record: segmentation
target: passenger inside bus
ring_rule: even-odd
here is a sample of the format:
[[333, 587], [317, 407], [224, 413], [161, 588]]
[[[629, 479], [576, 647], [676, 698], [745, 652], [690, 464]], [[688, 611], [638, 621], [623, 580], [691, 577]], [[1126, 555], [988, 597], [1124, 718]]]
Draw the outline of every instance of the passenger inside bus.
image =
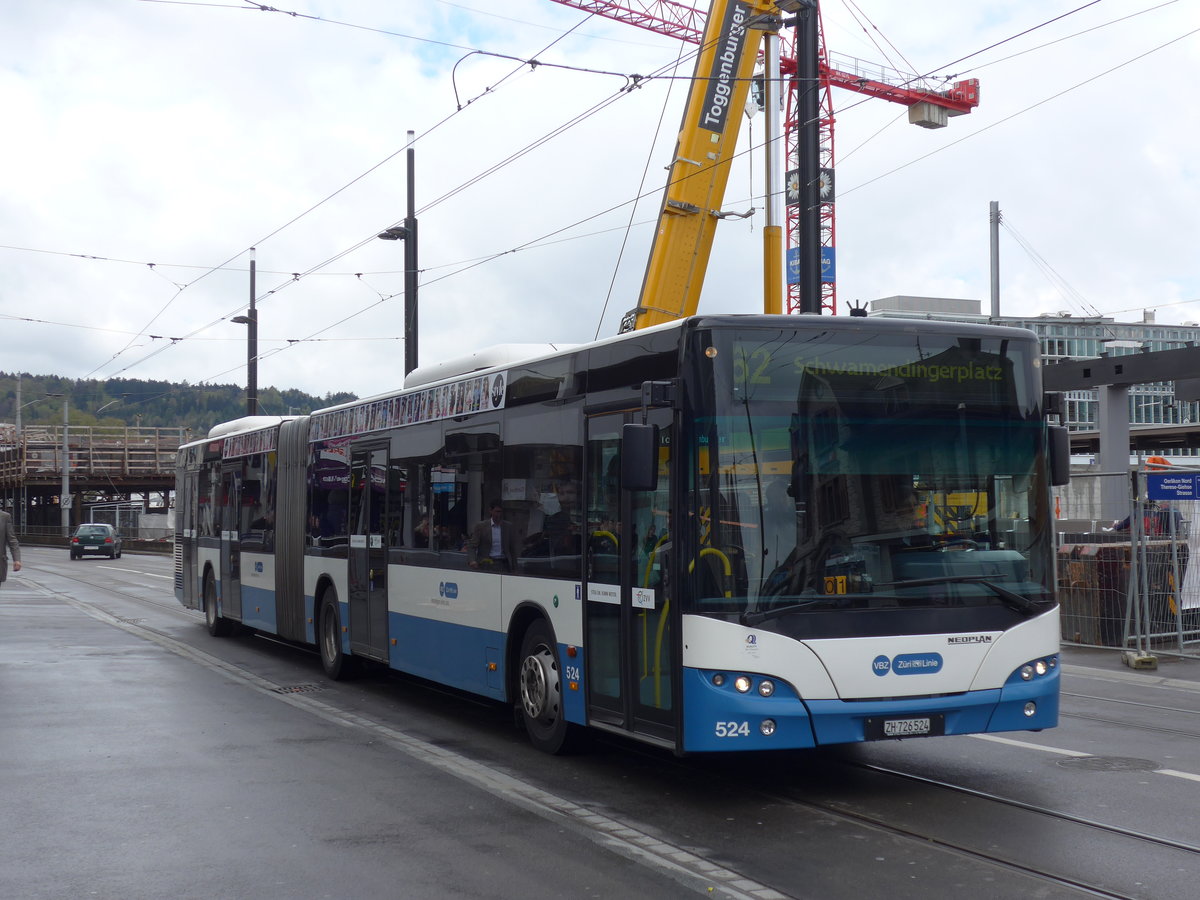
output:
[[467, 545], [468, 564], [469, 568], [502, 572], [515, 572], [518, 555], [518, 547], [515, 530], [512, 524], [504, 519], [504, 512], [501, 502], [497, 499], [490, 504], [490, 517], [475, 525]]

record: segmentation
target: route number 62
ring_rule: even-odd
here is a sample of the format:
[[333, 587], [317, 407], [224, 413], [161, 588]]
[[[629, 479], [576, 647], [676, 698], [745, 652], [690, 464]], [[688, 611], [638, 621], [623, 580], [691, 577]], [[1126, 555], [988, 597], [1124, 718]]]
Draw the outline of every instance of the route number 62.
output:
[[749, 727], [748, 722], [744, 721], [739, 722], [731, 721], [719, 721], [715, 723], [715, 736], [719, 738], [724, 738], [749, 737]]

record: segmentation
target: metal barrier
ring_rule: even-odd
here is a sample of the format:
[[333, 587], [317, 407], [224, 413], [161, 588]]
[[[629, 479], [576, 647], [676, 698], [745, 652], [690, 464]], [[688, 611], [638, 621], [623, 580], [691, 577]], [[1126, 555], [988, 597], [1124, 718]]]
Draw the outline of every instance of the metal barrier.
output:
[[[1057, 520], [1058, 584], [1064, 642], [1083, 645], [1119, 648], [1132, 653], [1133, 658], [1151, 660], [1156, 652], [1200, 657], [1200, 518], [1200, 499], [1153, 500], [1147, 497], [1145, 467], [1135, 480], [1126, 475], [1074, 475], [1072, 489], [1055, 498], [1056, 511], [1068, 508], [1073, 516]], [[1098, 500], [1105, 492], [1099, 479], [1122, 477], [1137, 495], [1129, 499], [1124, 519], [1114, 519], [1099, 503], [1089, 507], [1088, 498]]]

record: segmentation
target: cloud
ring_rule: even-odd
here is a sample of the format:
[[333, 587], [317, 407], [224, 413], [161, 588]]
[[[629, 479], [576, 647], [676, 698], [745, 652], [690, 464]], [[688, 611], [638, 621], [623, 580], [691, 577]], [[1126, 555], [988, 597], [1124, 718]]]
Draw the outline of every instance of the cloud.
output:
[[[12, 49], [0, 66], [10, 139], [0, 146], [0, 246], [0, 268], [0, 344], [5, 368], [42, 373], [240, 382], [244, 378], [245, 328], [227, 321], [248, 304], [248, 247], [257, 246], [262, 385], [373, 394], [400, 384], [404, 247], [373, 236], [405, 216], [407, 129], [415, 130], [421, 266], [421, 359], [428, 362], [495, 342], [585, 341], [613, 333], [621, 314], [636, 302], [684, 97], [684, 85], [658, 81], [622, 94], [622, 78], [467, 54], [468, 47], [599, 71], [647, 74], [673, 61], [681, 49], [675, 41], [540, 0], [514, 0], [502, 9], [475, 3], [296, 2], [289, 7], [326, 21], [247, 10], [161, 3], [5, 4], [0, 21]], [[837, 91], [839, 303], [900, 294], [988, 298], [988, 202], [999, 201], [1006, 221], [1093, 308], [1104, 311], [1166, 304], [1159, 318], [1200, 319], [1200, 274], [1196, 272], [1197, 121], [1186, 113], [1200, 65], [1197, 36], [1153, 49], [1196, 28], [1183, 3], [1070, 37], [1128, 12], [1097, 6], [952, 66], [956, 76], [981, 78], [982, 105], [938, 132], [907, 126], [902, 107]], [[826, 37], [834, 51], [928, 72], [1047, 20], [1045, 4], [983, 2], [946, 17], [940, 4], [878, 4], [868, 27], [837, 2], [823, 4]], [[707, 312], [760, 310], [762, 216], [721, 224], [700, 306]], [[1004, 311], [1023, 314], [1072, 306], [1007, 230], [1001, 249]], [[762, 160], [750, 152], [735, 161], [725, 207], [762, 207]], [[763, 138], [761, 118], [743, 133], [742, 149]]]

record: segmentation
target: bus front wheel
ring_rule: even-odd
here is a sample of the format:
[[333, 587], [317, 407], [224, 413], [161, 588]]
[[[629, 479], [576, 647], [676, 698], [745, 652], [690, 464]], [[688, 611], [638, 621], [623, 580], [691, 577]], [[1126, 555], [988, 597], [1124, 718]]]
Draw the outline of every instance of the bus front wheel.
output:
[[232, 630], [232, 624], [230, 620], [220, 616], [218, 611], [219, 603], [214, 580], [211, 571], [204, 576], [203, 595], [206, 627], [211, 636], [218, 637], [228, 636]]
[[352, 662], [346, 655], [342, 648], [339, 606], [336, 593], [331, 587], [323, 595], [320, 620], [320, 631], [318, 641], [322, 666], [327, 676], [334, 680], [342, 680], [351, 674]]
[[573, 743], [574, 728], [564, 717], [561, 675], [553, 635], [546, 621], [539, 619], [527, 629], [522, 640], [519, 671], [519, 708], [526, 730], [533, 745], [541, 751], [556, 754], [567, 752]]

